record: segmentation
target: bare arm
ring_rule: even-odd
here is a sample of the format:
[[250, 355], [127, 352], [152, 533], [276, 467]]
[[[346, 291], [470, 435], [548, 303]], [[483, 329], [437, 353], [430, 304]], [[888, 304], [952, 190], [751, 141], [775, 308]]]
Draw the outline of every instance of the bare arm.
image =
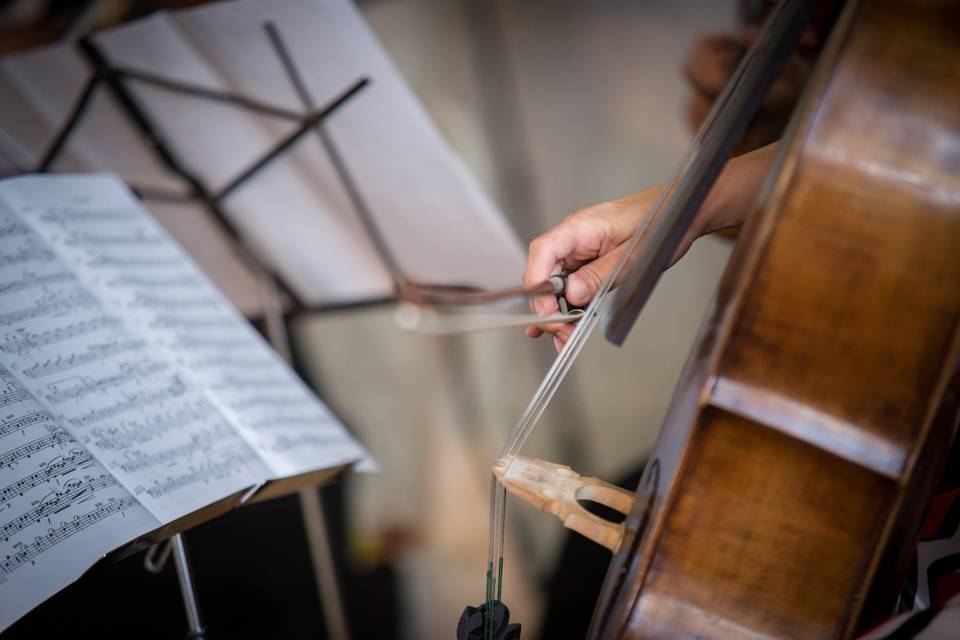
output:
[[[571, 304], [583, 306], [589, 303], [619, 260], [627, 242], [637, 228], [650, 215], [660, 187], [655, 186], [625, 197], [588, 207], [568, 216], [562, 223], [535, 239], [530, 245], [523, 281], [525, 285], [533, 285], [562, 270], [568, 273], [566, 297]], [[678, 261], [697, 237], [722, 229], [740, 225], [747, 215], [776, 150], [776, 142], [728, 161], [673, 259]], [[529, 327], [526, 334], [536, 338], [544, 333], [551, 334], [559, 351], [574, 329], [571, 325], [543, 325]], [[559, 310], [555, 297], [545, 296], [531, 300], [531, 308], [537, 315], [549, 315]]]

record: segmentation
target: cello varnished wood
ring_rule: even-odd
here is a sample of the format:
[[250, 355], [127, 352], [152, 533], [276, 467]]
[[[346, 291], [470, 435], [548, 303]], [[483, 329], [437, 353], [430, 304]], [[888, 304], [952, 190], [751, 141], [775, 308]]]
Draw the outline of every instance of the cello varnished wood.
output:
[[960, 9], [952, 2], [866, 2], [850, 2], [833, 33], [756, 210], [745, 229], [683, 375], [639, 495], [652, 492], [652, 501], [638, 500], [626, 524], [625, 540], [612, 563], [590, 633], [596, 638], [848, 638], [889, 613], [915, 541], [925, 501], [955, 427], [960, 294]]

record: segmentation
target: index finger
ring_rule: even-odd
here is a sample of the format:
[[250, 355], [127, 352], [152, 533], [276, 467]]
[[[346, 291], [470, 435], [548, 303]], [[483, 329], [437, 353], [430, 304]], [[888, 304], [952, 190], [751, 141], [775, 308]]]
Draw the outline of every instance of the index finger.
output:
[[[529, 246], [528, 257], [522, 281], [524, 286], [532, 287], [560, 272], [567, 263], [567, 259], [577, 248], [579, 235], [572, 224], [564, 223], [533, 240]], [[531, 310], [540, 315], [549, 315], [560, 309], [554, 296], [540, 296], [531, 300]]]

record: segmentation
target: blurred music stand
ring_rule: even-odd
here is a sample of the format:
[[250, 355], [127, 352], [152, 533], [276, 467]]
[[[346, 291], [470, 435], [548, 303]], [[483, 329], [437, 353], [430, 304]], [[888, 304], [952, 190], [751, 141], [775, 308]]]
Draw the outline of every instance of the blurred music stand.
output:
[[[333, 140], [323, 128], [324, 121], [369, 85], [369, 78], [361, 77], [322, 106], [316, 107], [276, 26], [268, 21], [262, 26], [306, 110], [302, 114], [238, 94], [222, 92], [164, 77], [140, 72], [112, 64], [91, 38], [78, 41], [78, 48], [93, 69], [93, 73], [74, 102], [68, 116], [35, 168], [26, 167], [12, 140], [0, 146], [0, 151], [11, 165], [21, 172], [47, 173], [62, 153], [99, 87], [104, 86], [162, 163], [188, 187], [188, 195], [129, 185], [141, 200], [182, 201], [187, 200], [201, 203], [252, 272], [257, 275], [264, 289], [262, 315], [268, 339], [281, 356], [294, 365], [286, 325], [288, 313], [336, 310], [389, 302], [390, 298], [323, 306], [307, 305], [284, 279], [266, 264], [226, 214], [223, 202], [226, 196], [254, 177], [273, 161], [279, 158], [312, 130], [316, 131], [372, 243], [396, 282], [404, 281], [397, 262], [387, 246]], [[256, 114], [298, 123], [296, 129], [251, 163], [223, 187], [215, 191], [188, 169], [125, 83], [131, 79], [168, 91], [229, 104]], [[316, 490], [306, 489], [299, 495], [329, 636], [338, 639], [349, 637], [320, 495]], [[156, 544], [145, 557], [145, 567], [153, 573], [161, 570], [172, 551], [188, 620], [188, 638], [203, 639], [205, 631], [202, 621], [184, 541], [180, 534], [175, 534], [162, 548]]]
[[[185, 187], [184, 193], [131, 184], [131, 188], [145, 201], [199, 203], [258, 281], [265, 332], [275, 349], [289, 360], [291, 356], [286, 324], [289, 315], [301, 312], [320, 312], [385, 303], [399, 299], [426, 304], [472, 304], [528, 296], [530, 292], [519, 288], [500, 293], [480, 292], [463, 287], [413, 283], [406, 277], [369, 210], [361, 192], [334, 141], [324, 127], [326, 120], [370, 84], [368, 78], [360, 77], [318, 109], [278, 29], [270, 22], [262, 24], [266, 35], [305, 111], [299, 112], [236, 93], [221, 91], [163, 76], [130, 69], [111, 61], [92, 38], [79, 41], [78, 50], [94, 72], [76, 96], [64, 121], [34, 167], [24, 166], [15, 145], [0, 139], [0, 150], [12, 165], [23, 171], [50, 172], [84, 117], [97, 90], [105, 88], [153, 154]], [[226, 197], [261, 173], [263, 169], [285, 154], [314, 129], [367, 237], [392, 278], [395, 296], [315, 306], [304, 302], [293, 287], [263, 258], [229, 216], [225, 203]], [[295, 123], [297, 127], [252, 161], [217, 191], [190, 169], [128, 86], [130, 82], [142, 83], [161, 90], [232, 106], [259, 116]], [[317, 491], [304, 491], [300, 497], [327, 621], [333, 637], [347, 637]], [[203, 633], [184, 550], [175, 554], [181, 584], [194, 638]], [[535, 294], [559, 293], [555, 283], [546, 283]], [[172, 539], [171, 544], [182, 550], [182, 539]], [[169, 548], [159, 555], [160, 560], [169, 555]]]

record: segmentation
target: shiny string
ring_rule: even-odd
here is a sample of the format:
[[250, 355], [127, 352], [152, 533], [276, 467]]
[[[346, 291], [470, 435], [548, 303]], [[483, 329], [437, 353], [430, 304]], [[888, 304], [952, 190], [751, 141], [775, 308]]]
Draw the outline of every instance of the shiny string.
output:
[[[638, 227], [617, 264], [608, 276], [579, 321], [574, 331], [547, 373], [499, 454], [498, 458], [517, 454], [527, 440], [598, 323], [607, 297], [627, 267], [638, 261], [649, 262], [654, 253], [663, 249], [658, 240], [666, 236], [668, 227], [675, 221], [664, 215], [679, 186], [691, 172], [691, 167], [702, 151], [704, 140], [717, 125], [718, 118], [736, 93], [751, 89], [744, 80], [745, 70], [759, 61], [758, 51], [782, 25], [782, 17], [788, 14], [786, 6], [801, 6], [803, 2], [782, 2], [774, 12], [738, 67], [715, 104], [674, 174], [658, 195], [650, 216]], [[488, 556], [486, 583], [487, 612], [493, 612], [493, 601], [501, 599], [503, 584], [503, 572], [506, 490], [493, 474], [491, 485]], [[493, 615], [486, 615], [485, 640], [493, 640]]]

